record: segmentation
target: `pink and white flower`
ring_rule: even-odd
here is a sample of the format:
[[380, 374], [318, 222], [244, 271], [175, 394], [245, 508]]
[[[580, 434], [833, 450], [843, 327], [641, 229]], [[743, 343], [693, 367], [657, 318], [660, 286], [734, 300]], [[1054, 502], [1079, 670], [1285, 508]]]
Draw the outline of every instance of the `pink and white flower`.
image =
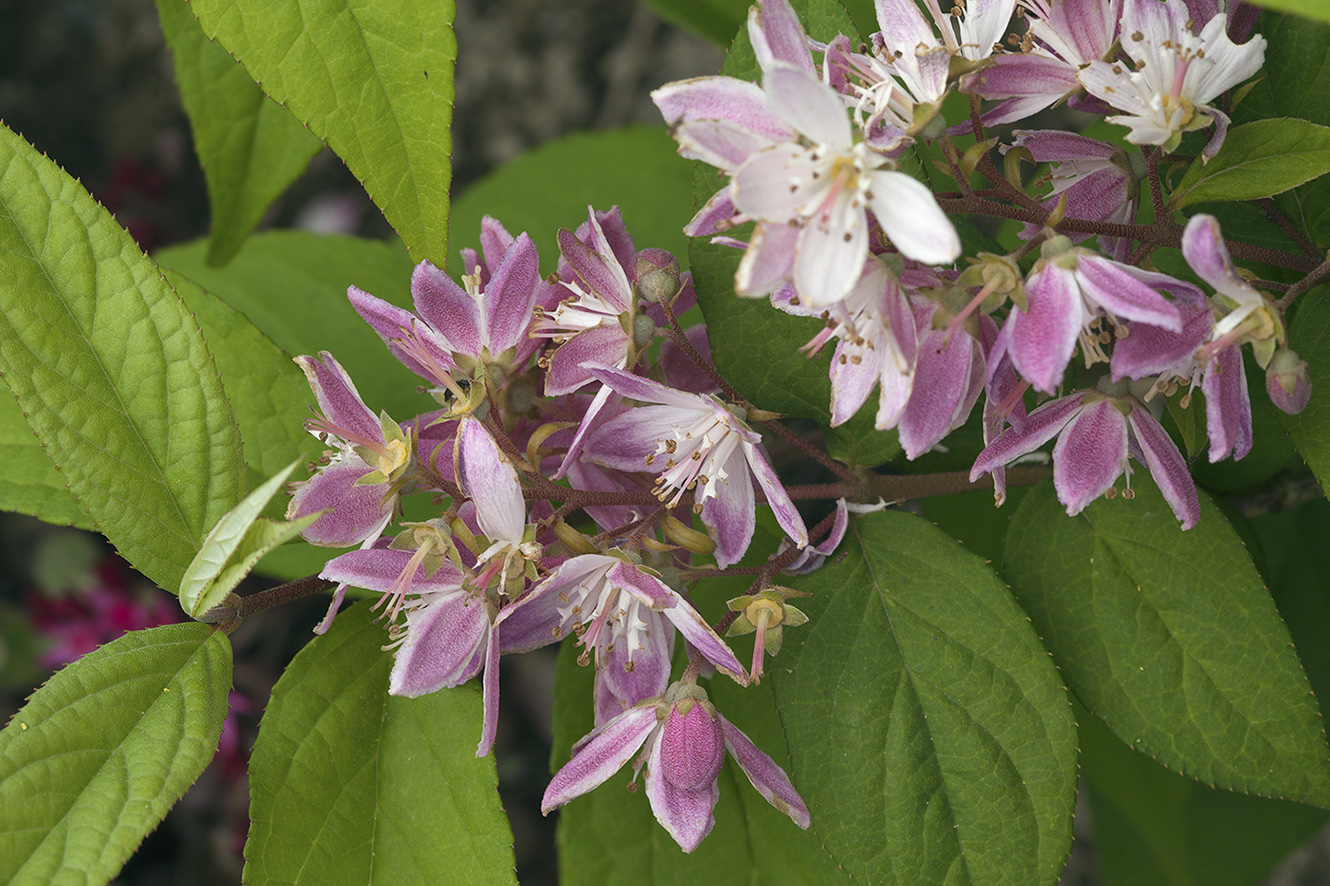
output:
[[738, 416], [714, 397], [678, 391], [612, 367], [589, 364], [587, 368], [599, 381], [622, 396], [648, 405], [628, 410], [600, 426], [587, 441], [584, 458], [620, 471], [657, 471], [655, 495], [670, 508], [678, 504], [686, 491], [694, 492], [694, 508], [716, 543], [715, 558], [722, 568], [733, 564], [745, 554], [755, 530], [754, 478], [761, 487], [782, 529], [802, 548], [808, 543], [807, 531], [801, 517], [759, 447], [760, 439]]
[[1229, 120], [1225, 114], [1211, 104], [1219, 95], [1254, 75], [1263, 65], [1266, 42], [1259, 34], [1238, 46], [1227, 35], [1228, 15], [1216, 13], [1196, 34], [1191, 14], [1183, 0], [1124, 0], [1120, 39], [1121, 47], [1131, 63], [1094, 61], [1080, 71], [1079, 78], [1090, 94], [1125, 113], [1107, 120], [1131, 128], [1126, 140], [1134, 144], [1163, 146], [1166, 151], [1175, 151], [1183, 134], [1216, 123], [1217, 131], [1203, 152], [1204, 157], [1214, 156], [1222, 145]]
[[552, 778], [541, 803], [545, 814], [604, 783], [646, 745], [634, 769], [639, 772], [645, 764], [646, 793], [656, 819], [685, 852], [693, 852], [714, 826], [714, 808], [720, 792], [717, 783], [726, 749], [756, 790], [774, 807], [787, 815], [804, 830], [810, 823], [809, 811], [782, 769], [708, 702], [706, 692], [694, 684], [675, 683], [662, 695], [631, 708], [588, 734], [575, 746], [572, 759]]

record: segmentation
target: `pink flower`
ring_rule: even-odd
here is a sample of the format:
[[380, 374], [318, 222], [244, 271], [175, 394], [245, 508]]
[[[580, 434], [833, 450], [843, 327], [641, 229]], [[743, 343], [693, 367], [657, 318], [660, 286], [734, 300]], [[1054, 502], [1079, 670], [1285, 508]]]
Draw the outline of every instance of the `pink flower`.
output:
[[638, 772], [645, 763], [646, 792], [656, 819], [685, 852], [693, 852], [714, 826], [714, 808], [719, 796], [717, 781], [727, 749], [757, 791], [775, 808], [787, 814], [800, 827], [806, 829], [811, 821], [806, 807], [782, 769], [708, 702], [706, 693], [694, 684], [674, 683], [663, 695], [630, 708], [583, 738], [574, 748], [573, 758], [553, 777], [542, 800], [542, 812], [548, 812], [596, 788], [621, 768], [645, 745], [635, 767]]
[[1196, 489], [1181, 455], [1167, 433], [1142, 403], [1128, 393], [1126, 383], [1113, 383], [1104, 378], [1097, 389], [1079, 392], [1044, 404], [1029, 415], [1019, 429], [1010, 429], [982, 450], [971, 472], [971, 481], [1033, 451], [1055, 437], [1059, 438], [1053, 450], [1054, 484], [1060, 501], [1067, 507], [1068, 515], [1075, 515], [1112, 487], [1118, 477], [1127, 474], [1127, 497], [1131, 497], [1129, 455], [1147, 466], [1184, 530], [1193, 527], [1199, 518], [1199, 503]]
[[345, 548], [376, 538], [391, 519], [398, 497], [398, 483], [411, 466], [411, 440], [387, 417], [378, 418], [366, 407], [347, 373], [330, 354], [322, 351], [318, 360], [304, 355], [294, 359], [306, 374], [324, 417], [306, 424], [311, 433], [324, 443], [336, 447], [325, 455], [329, 460], [308, 480], [297, 486], [286, 514], [288, 521], [329, 508], [333, 509], [301, 533], [312, 544]]
[[518, 602], [504, 610], [501, 621], [513, 613], [541, 610], [545, 613], [528, 615], [529, 621], [555, 623], [554, 636], [574, 634], [585, 649], [583, 664], [594, 654], [596, 722], [598, 726], [643, 700], [663, 694], [668, 685], [674, 629], [711, 662], [738, 682], [747, 684], [742, 666], [726, 643], [716, 634], [695, 609], [654, 574], [614, 553], [580, 555], [565, 561]]
[[694, 491], [694, 508], [716, 543], [715, 558], [722, 568], [733, 564], [745, 554], [755, 529], [754, 478], [761, 487], [782, 529], [802, 548], [808, 542], [806, 526], [759, 447], [760, 437], [716, 398], [679, 391], [611, 367], [588, 364], [588, 370], [605, 385], [624, 397], [653, 405], [628, 410], [600, 426], [588, 439], [584, 458], [621, 471], [657, 470], [655, 495], [670, 508], [678, 504], [685, 491]]

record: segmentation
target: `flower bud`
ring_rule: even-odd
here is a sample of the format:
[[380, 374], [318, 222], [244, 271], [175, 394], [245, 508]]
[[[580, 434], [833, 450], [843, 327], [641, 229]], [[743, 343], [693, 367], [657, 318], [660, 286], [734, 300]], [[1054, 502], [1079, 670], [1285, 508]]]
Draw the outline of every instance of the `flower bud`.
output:
[[655, 248], [647, 248], [638, 253], [637, 262], [637, 295], [647, 301], [655, 303], [671, 301], [680, 289], [680, 267], [678, 259], [666, 250]]
[[1308, 404], [1311, 392], [1311, 381], [1308, 365], [1289, 348], [1280, 348], [1274, 355], [1267, 368], [1266, 385], [1267, 392], [1274, 404], [1288, 414], [1299, 414]]
[[678, 702], [672, 707], [664, 724], [660, 751], [662, 775], [669, 783], [683, 790], [694, 791], [707, 787], [716, 781], [724, 759], [725, 741], [718, 719], [714, 715], [708, 702], [687, 698]]

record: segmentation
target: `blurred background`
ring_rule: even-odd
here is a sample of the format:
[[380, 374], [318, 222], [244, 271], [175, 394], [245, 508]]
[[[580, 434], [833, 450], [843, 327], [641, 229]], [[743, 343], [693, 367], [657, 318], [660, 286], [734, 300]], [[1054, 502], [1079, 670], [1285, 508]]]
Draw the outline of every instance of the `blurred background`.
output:
[[[153, 0], [0, 0], [0, 118], [79, 179], [150, 252], [207, 235], [209, 215], [205, 183], [193, 147]], [[648, 7], [626, 0], [458, 0], [456, 91], [453, 135], [454, 199], [489, 172], [528, 149], [575, 131], [661, 123], [648, 92], [665, 82], [718, 72], [724, 54], [717, 43], [664, 22]], [[129, 569], [99, 536], [0, 513], [0, 721], [6, 721], [55, 669], [125, 632], [184, 619], [175, 600]], [[127, 884], [238, 884], [247, 825], [246, 761], [268, 693], [290, 659], [307, 641], [327, 602], [319, 597], [251, 619], [233, 635], [237, 665], [232, 705], [218, 757], [115, 881]], [[557, 882], [554, 823], [537, 811], [548, 776], [553, 649], [504, 660], [502, 720], [497, 750], [501, 793], [514, 828], [519, 879], [530, 886]], [[262, 226], [385, 238], [393, 233], [338, 158], [325, 149], [270, 211]], [[1330, 883], [1330, 842], [1324, 833], [1288, 858], [1266, 882], [1276, 885]], [[1082, 801], [1076, 824], [1077, 839], [1063, 884], [1098, 884], [1088, 805]], [[255, 578], [242, 594], [266, 586]]]

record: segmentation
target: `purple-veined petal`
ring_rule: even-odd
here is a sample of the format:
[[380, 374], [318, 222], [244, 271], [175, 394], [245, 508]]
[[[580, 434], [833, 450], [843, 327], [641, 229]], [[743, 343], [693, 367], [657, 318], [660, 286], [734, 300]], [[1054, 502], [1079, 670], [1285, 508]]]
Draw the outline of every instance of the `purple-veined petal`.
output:
[[953, 262], [960, 255], [960, 240], [955, 228], [937, 203], [927, 186], [910, 176], [900, 172], [881, 170], [873, 172], [870, 205], [881, 227], [904, 256], [923, 263], [937, 265]]
[[602, 385], [593, 398], [582, 419], [560, 465], [551, 478], [557, 480], [563, 478], [572, 466], [580, 461], [583, 448], [590, 432], [595, 427], [598, 415], [615, 394], [612, 388]]
[[746, 297], [758, 297], [768, 295], [792, 276], [796, 245], [801, 230], [784, 223], [758, 222], [736, 272], [735, 281], [736, 294]]
[[1027, 416], [1025, 421], [1019, 429], [1012, 427], [985, 448], [978, 457], [971, 471], [970, 478], [972, 483], [982, 475], [1021, 456], [1032, 452], [1057, 435], [1081, 408], [1084, 392], [1045, 403]]
[[440, 339], [428, 325], [408, 311], [351, 286], [348, 290], [348, 299], [357, 312], [383, 340], [394, 357], [414, 373], [427, 380], [436, 382], [435, 373], [401, 348], [400, 340], [413, 331], [431, 357], [446, 371], [455, 367], [447, 342]]
[[406, 638], [396, 652], [396, 659], [391, 673], [389, 691], [392, 695], [416, 697], [461, 684], [475, 676], [483, 665], [487, 646], [492, 632], [486, 603], [467, 592], [458, 590], [426, 597], [418, 608], [408, 611]]
[[963, 423], [979, 393], [973, 384], [975, 357], [979, 344], [965, 332], [957, 333], [949, 343], [944, 345], [945, 330], [929, 330], [921, 339], [912, 392], [897, 425], [900, 441], [908, 459], [912, 460], [928, 452], [959, 423]]
[[594, 250], [565, 228], [558, 232], [557, 238], [562, 257], [584, 285], [585, 290], [594, 294], [617, 312], [632, 310], [632, 287], [621, 265], [610, 255], [606, 255]]
[[1253, 440], [1253, 430], [1250, 397], [1240, 347], [1231, 346], [1220, 351], [1206, 370], [1202, 380], [1209, 440], [1209, 460], [1216, 463], [1231, 454], [1238, 461], [1251, 451]]
[[1013, 325], [1008, 350], [1017, 369], [1036, 389], [1052, 394], [1056, 390], [1070, 360], [1085, 319], [1085, 309], [1073, 273], [1052, 264], [1046, 264], [1035, 271], [1026, 284], [1027, 310], [1016, 308], [1006, 322]]
[[728, 183], [715, 193], [684, 227], [683, 231], [687, 236], [694, 237], [708, 236], [729, 229], [735, 222], [738, 211], [734, 206], [730, 194]]
[[626, 398], [643, 402], [657, 403], [685, 410], [701, 411], [710, 409], [710, 401], [699, 395], [676, 390], [618, 368], [606, 365], [590, 365], [586, 368], [596, 379], [609, 386]]
[[1216, 290], [1239, 301], [1244, 301], [1254, 296], [1259, 298], [1253, 289], [1237, 275], [1221, 233], [1218, 221], [1212, 215], [1198, 214], [1190, 219], [1184, 231], [1181, 244], [1184, 256], [1193, 270]]
[[556, 396], [572, 392], [595, 380], [587, 368], [587, 364], [602, 364], [619, 367], [626, 364], [630, 340], [619, 324], [615, 323], [588, 329], [574, 336], [550, 356], [545, 379], [545, 396]]
[[304, 372], [324, 416], [334, 428], [347, 433], [338, 433], [339, 437], [357, 443], [384, 443], [384, 438], [379, 419], [364, 403], [349, 376], [332, 355], [324, 350], [317, 359], [305, 356], [295, 357], [294, 361]]
[[1182, 332], [1175, 332], [1144, 323], [1130, 323], [1128, 335], [1115, 341], [1110, 363], [1114, 381], [1124, 378], [1138, 379], [1172, 370], [1181, 372], [1193, 363], [1193, 355], [1210, 336], [1213, 325], [1210, 309], [1202, 296], [1175, 299], [1174, 304], [1178, 308], [1183, 319]]
[[661, 739], [659, 735], [653, 738], [645, 776], [646, 792], [656, 819], [685, 852], [691, 853], [710, 832], [715, 823], [713, 811], [719, 795], [718, 783], [713, 780], [709, 785], [691, 791], [673, 786], [662, 774]]
[[487, 326], [487, 343], [493, 356], [497, 356], [510, 348], [514, 348], [527, 339], [527, 331], [531, 325], [533, 309], [540, 279], [538, 254], [535, 246], [526, 233], [522, 233], [504, 254], [484, 291], [484, 304]]
[[351, 547], [377, 535], [387, 524], [392, 515], [396, 497], [385, 503], [386, 484], [358, 486], [354, 485], [359, 478], [370, 472], [371, 468], [354, 456], [331, 463], [317, 471], [311, 478], [297, 487], [288, 505], [287, 519], [292, 520], [330, 507], [333, 511], [322, 516], [302, 532], [301, 536], [311, 544], [330, 547]]
[[807, 829], [811, 821], [808, 810], [783, 769], [753, 743], [746, 735], [723, 716], [718, 715], [728, 751], [755, 789], [776, 809], [788, 815], [799, 828]]
[[679, 154], [688, 159], [699, 160], [731, 174], [752, 155], [771, 146], [773, 142], [729, 121], [723, 120], [700, 119], [687, 121], [679, 124], [672, 133], [679, 143]]
[[755, 500], [749, 466], [741, 447], [736, 445], [720, 467], [724, 476], [710, 477], [708, 483], [717, 484], [715, 494], [706, 497], [702, 504], [701, 519], [716, 544], [714, 555], [719, 566], [724, 569], [739, 561], [747, 550], [755, 529]]
[[477, 356], [485, 341], [484, 319], [478, 302], [441, 270], [428, 261], [422, 261], [413, 272], [411, 286], [415, 308], [420, 317], [428, 323], [437, 334], [446, 339], [452, 351]]
[[526, 509], [517, 472], [501, 452], [489, 432], [479, 421], [468, 419], [463, 421], [458, 433], [458, 480], [464, 494], [475, 503], [477, 520], [484, 535], [491, 541], [521, 542], [526, 520]]
[[1107, 490], [1124, 471], [1127, 458], [1127, 421], [1112, 400], [1102, 399], [1085, 405], [1067, 424], [1053, 449], [1054, 483], [1059, 499], [1066, 507], [1069, 515], [1075, 515]]
[[670, 83], [652, 92], [651, 97], [668, 124], [698, 120], [720, 120], [727, 121], [773, 143], [789, 141], [796, 137], [795, 131], [771, 108], [761, 87], [754, 83], [724, 76], [708, 76]]
[[626, 278], [632, 277], [636, 266], [637, 251], [631, 236], [627, 230], [620, 210], [617, 205], [601, 212], [588, 205], [588, 221], [577, 227], [576, 236], [596, 252], [615, 261]]
[[499, 631], [496, 625], [488, 633], [485, 651], [484, 674], [482, 684], [483, 718], [482, 733], [476, 753], [477, 757], [486, 757], [492, 748], [497, 732], [499, 697]]
[[[604, 667], [597, 667], [593, 695], [597, 725], [605, 723], [642, 701], [662, 695], [669, 686], [674, 639], [674, 627], [662, 612], [645, 612], [648, 623], [643, 648], [632, 651], [631, 658], [624, 644], [617, 644], [604, 661]], [[631, 669], [626, 666], [631, 659]]]
[[584, 446], [584, 459], [616, 470], [632, 472], [653, 470], [645, 459], [656, 451], [660, 441], [671, 438], [675, 427], [687, 427], [703, 413], [696, 409], [683, 410], [672, 406], [639, 406], [613, 418], [594, 430]]
[[748, 467], [761, 488], [780, 526], [798, 547], [805, 547], [808, 542], [807, 529], [798, 511], [759, 446], [744, 440], [741, 446]]
[[1135, 408], [1128, 419], [1133, 435], [1144, 457], [1145, 463], [1161, 492], [1185, 531], [1195, 525], [1199, 518], [1199, 503], [1196, 488], [1181, 454], [1162, 426], [1143, 408]]
[[1097, 256], [1085, 255], [1079, 258], [1076, 277], [1084, 293], [1114, 316], [1147, 323], [1177, 332], [1182, 330], [1182, 318], [1177, 308], [1152, 287], [1140, 281], [1129, 267]]
[[626, 764], [657, 728], [656, 707], [651, 704], [629, 709], [600, 728], [575, 748], [573, 757], [552, 779], [542, 799], [542, 813], [547, 814], [554, 809], [596, 788]]
[[[320, 574], [322, 578], [381, 593], [387, 592], [395, 586], [413, 556], [412, 551], [371, 548], [347, 552], [326, 562]], [[410, 593], [425, 594], [456, 592], [461, 590], [462, 574], [450, 561], [444, 560], [432, 575], [427, 574], [424, 566], [418, 566], [410, 579], [409, 587]]]
[[480, 241], [486, 268], [491, 272], [495, 269], [505, 253], [514, 242], [514, 238], [498, 220], [486, 214], [481, 221]]
[[793, 65], [812, 74], [816, 73], [812, 59], [807, 36], [797, 16], [786, 0], [763, 0], [762, 5], [750, 7], [748, 21], [748, 33], [760, 66], [765, 70], [771, 68], [776, 61]]

